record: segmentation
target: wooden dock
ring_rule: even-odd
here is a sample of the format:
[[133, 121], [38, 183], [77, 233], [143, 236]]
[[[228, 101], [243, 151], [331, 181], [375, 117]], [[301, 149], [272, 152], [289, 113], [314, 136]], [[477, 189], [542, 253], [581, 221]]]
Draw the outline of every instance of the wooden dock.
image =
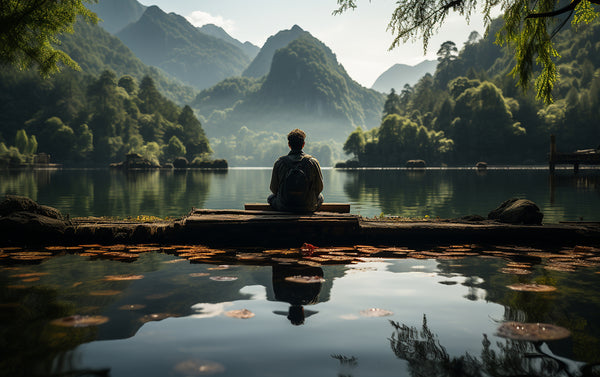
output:
[[549, 158], [549, 169], [552, 174], [555, 170], [556, 165], [561, 164], [572, 164], [575, 173], [578, 173], [580, 165], [600, 165], [600, 150], [594, 149], [582, 150], [570, 153], [562, 153], [557, 151], [555, 135], [551, 135], [551, 142]]

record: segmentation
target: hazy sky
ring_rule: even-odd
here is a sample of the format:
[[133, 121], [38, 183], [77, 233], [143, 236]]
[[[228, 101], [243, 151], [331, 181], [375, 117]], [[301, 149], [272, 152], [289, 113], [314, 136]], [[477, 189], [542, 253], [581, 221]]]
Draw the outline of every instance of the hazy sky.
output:
[[469, 25], [461, 16], [450, 16], [438, 34], [430, 40], [428, 51], [424, 56], [422, 41], [418, 41], [398, 47], [392, 51], [387, 51], [393, 39], [386, 29], [396, 1], [386, 0], [358, 1], [358, 9], [334, 17], [331, 12], [336, 9], [337, 0], [253, 0], [138, 0], [145, 5], [156, 5], [166, 12], [174, 12], [185, 17], [196, 26], [212, 23], [222, 27], [233, 37], [243, 42], [248, 41], [261, 47], [269, 36], [297, 24], [330, 47], [352, 78], [364, 86], [371, 87], [378, 76], [396, 63], [414, 65], [425, 59], [436, 59], [436, 53], [440, 45], [447, 40], [455, 42], [460, 48], [472, 30], [476, 30], [483, 35], [484, 31], [482, 17], [473, 16]]

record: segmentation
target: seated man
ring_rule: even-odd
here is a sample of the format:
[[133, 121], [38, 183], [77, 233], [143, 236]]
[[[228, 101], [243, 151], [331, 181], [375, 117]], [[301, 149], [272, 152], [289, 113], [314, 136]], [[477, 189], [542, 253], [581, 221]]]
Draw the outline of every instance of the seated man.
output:
[[305, 133], [298, 129], [294, 129], [288, 135], [288, 144], [291, 150], [288, 155], [282, 156], [276, 161], [273, 168], [270, 189], [273, 194], [268, 197], [268, 203], [276, 210], [281, 211], [304, 212], [313, 212], [319, 209], [324, 200], [321, 192], [323, 189], [323, 180], [319, 162], [313, 157], [303, 152], [302, 149], [305, 143]]

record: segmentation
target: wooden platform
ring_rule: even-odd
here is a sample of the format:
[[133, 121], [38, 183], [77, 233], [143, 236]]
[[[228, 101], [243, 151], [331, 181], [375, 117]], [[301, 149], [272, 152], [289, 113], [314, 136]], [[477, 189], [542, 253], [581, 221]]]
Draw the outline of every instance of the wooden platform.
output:
[[[320, 208], [318, 212], [325, 212], [346, 213], [350, 213], [350, 203], [323, 203]], [[244, 206], [245, 210], [266, 211], [274, 211], [269, 204], [265, 203], [246, 203]]]
[[294, 244], [301, 244], [305, 242], [325, 241], [334, 243], [342, 241], [352, 234], [358, 234], [360, 229], [358, 216], [346, 213], [326, 212], [319, 212], [304, 214], [296, 214], [287, 212], [251, 210], [220, 210], [196, 209], [185, 218], [183, 227], [187, 236], [196, 240], [210, 239], [216, 242], [223, 242], [235, 245], [261, 244], [268, 245], [285, 243]]
[[594, 149], [582, 150], [570, 153], [562, 153], [557, 151], [556, 144], [556, 140], [554, 135], [551, 135], [551, 144], [549, 158], [549, 168], [550, 172], [555, 172], [555, 166], [559, 164], [572, 164], [575, 173], [578, 173], [580, 165], [600, 165], [600, 150]]

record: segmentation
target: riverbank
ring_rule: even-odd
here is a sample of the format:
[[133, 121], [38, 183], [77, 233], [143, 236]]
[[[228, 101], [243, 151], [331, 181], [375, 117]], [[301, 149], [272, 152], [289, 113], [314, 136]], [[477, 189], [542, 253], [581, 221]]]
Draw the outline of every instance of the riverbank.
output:
[[216, 247], [300, 247], [304, 242], [320, 246], [339, 246], [360, 244], [394, 246], [445, 244], [453, 243], [475, 244], [551, 246], [564, 245], [600, 245], [600, 223], [582, 223], [527, 225], [512, 225], [489, 220], [470, 221], [455, 219], [414, 220], [387, 218], [368, 219], [357, 215], [321, 212], [310, 214], [292, 214], [269, 211], [217, 210], [194, 210], [187, 215], [177, 219], [144, 221], [139, 219], [118, 220], [92, 217], [65, 219], [52, 212], [45, 214], [21, 211], [0, 217], [0, 247], [20, 246], [25, 248], [52, 245], [66, 245], [99, 244], [103, 245], [152, 243], [165, 245], [174, 244], [210, 245]]

